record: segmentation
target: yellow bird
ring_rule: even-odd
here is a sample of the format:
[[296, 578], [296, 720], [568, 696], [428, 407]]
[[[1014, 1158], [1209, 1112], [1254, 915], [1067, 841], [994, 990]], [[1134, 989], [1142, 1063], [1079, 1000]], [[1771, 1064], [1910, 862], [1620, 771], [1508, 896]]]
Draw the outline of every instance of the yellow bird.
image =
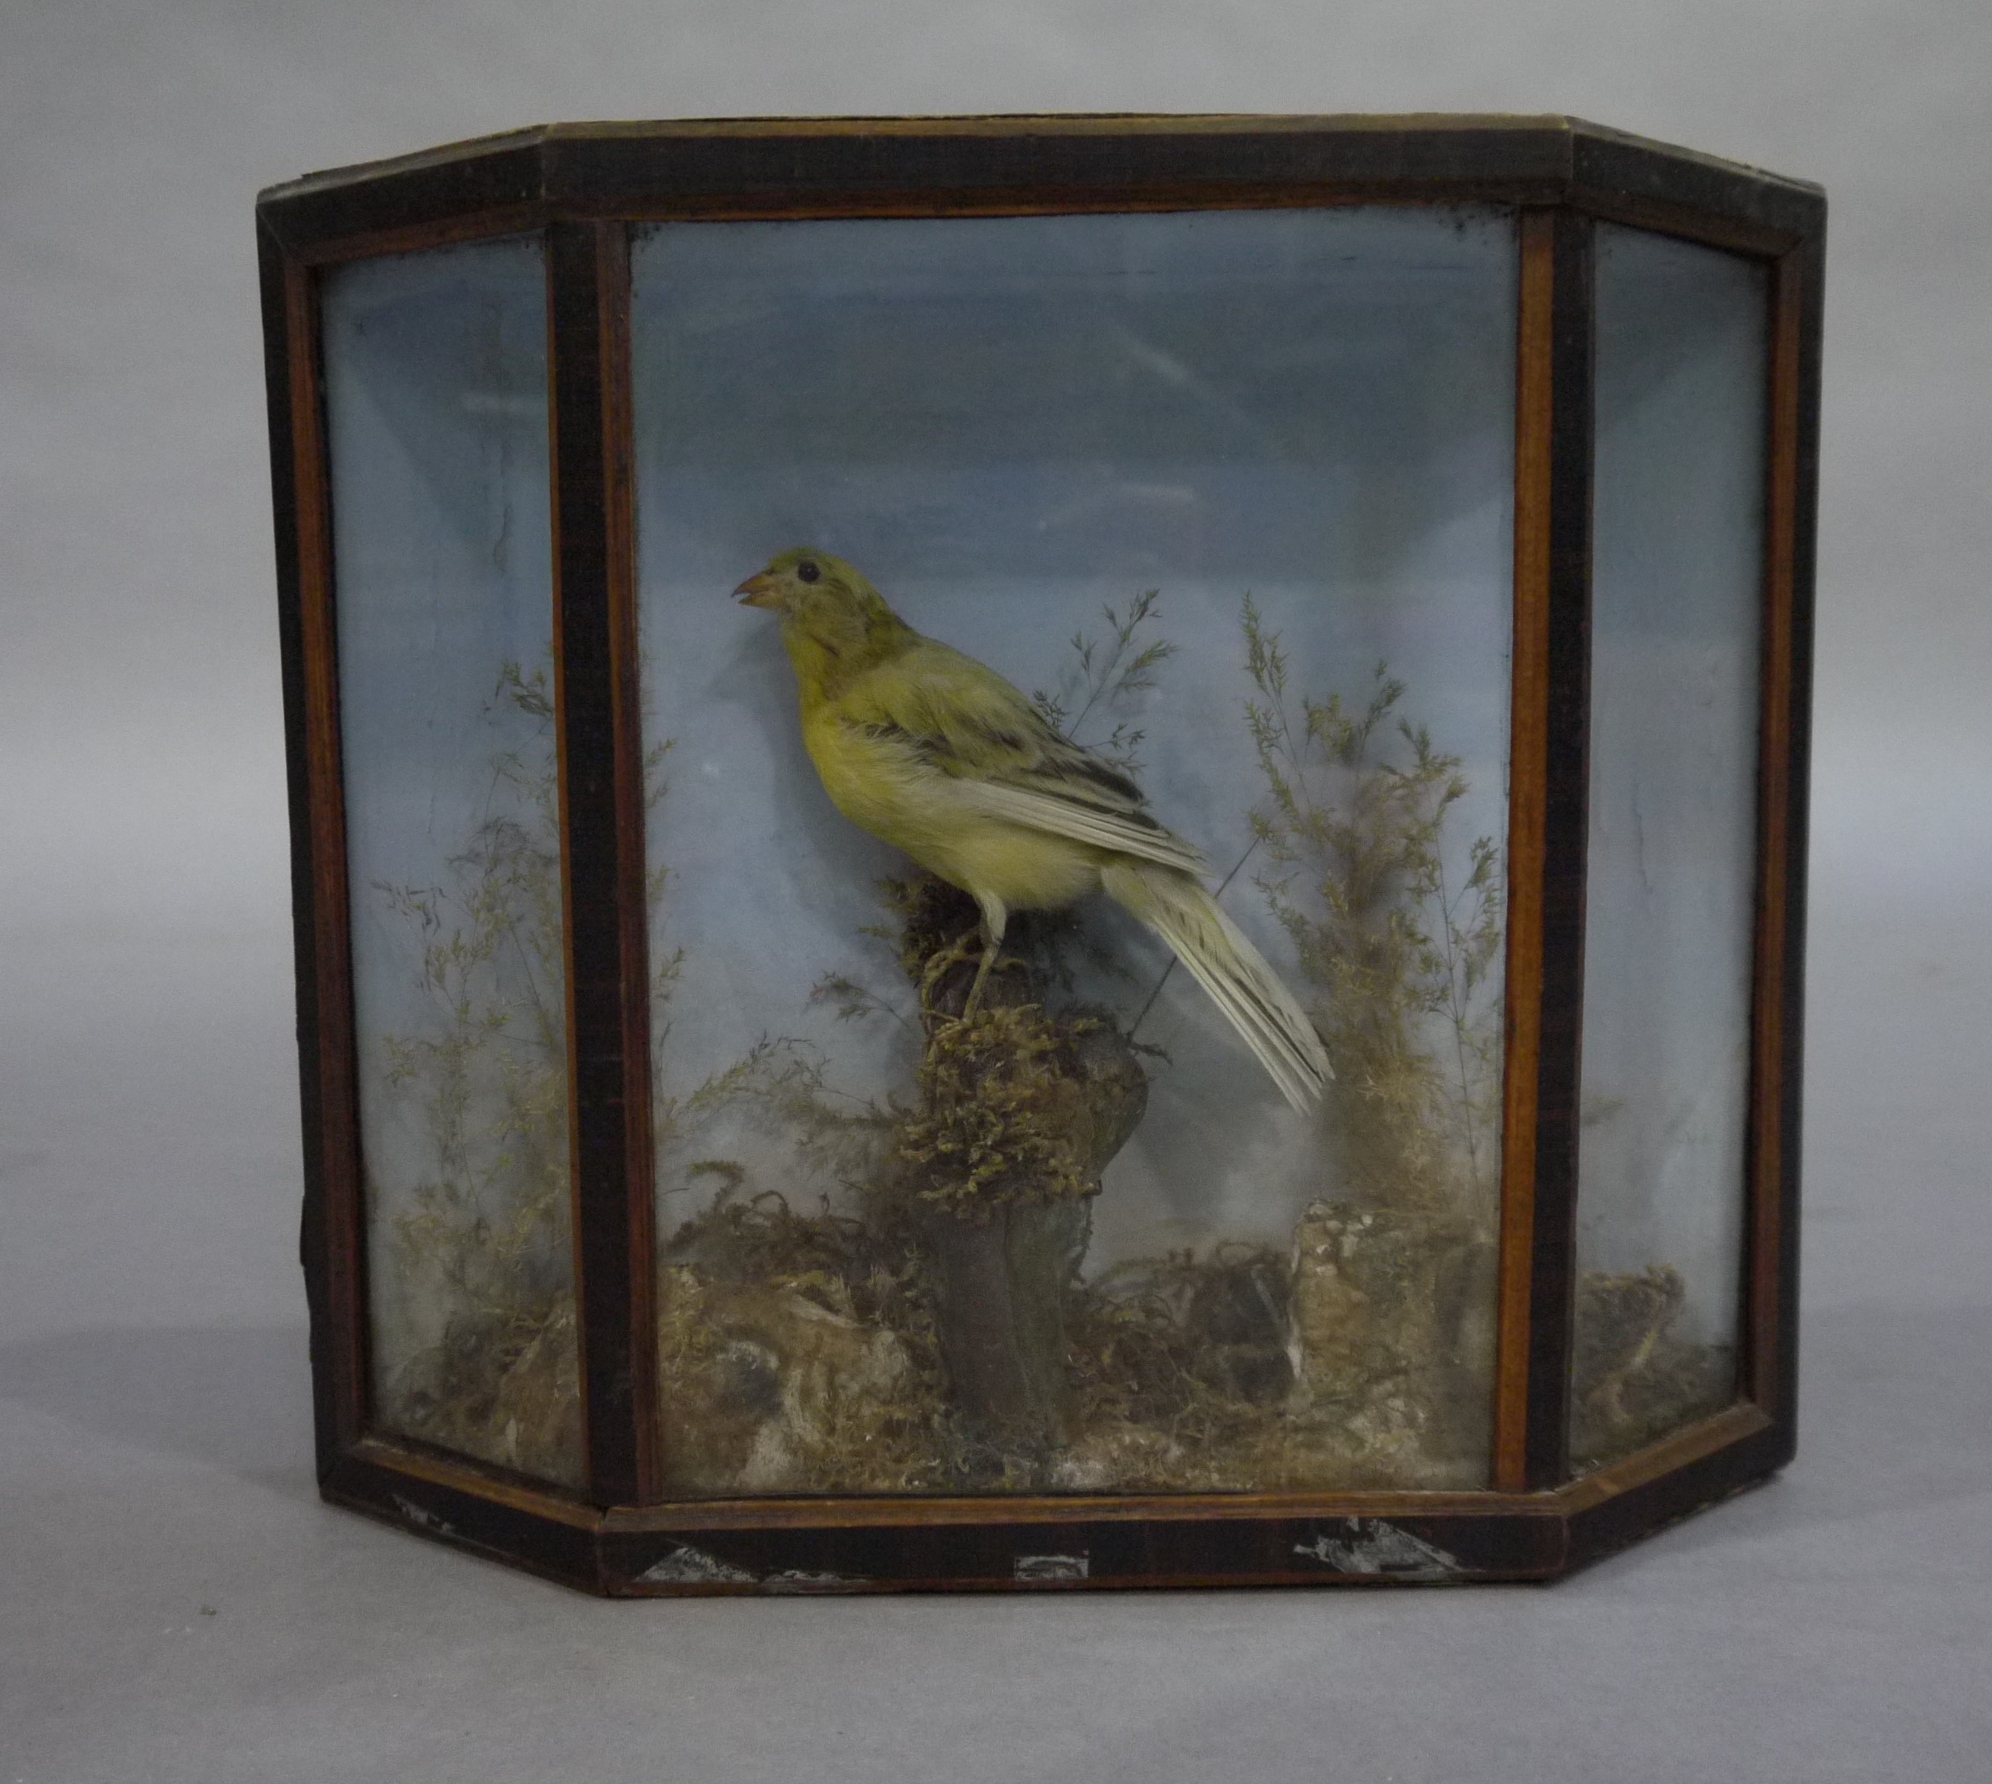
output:
[[856, 568], [821, 550], [785, 550], [734, 591], [745, 604], [776, 612], [797, 681], [804, 743], [832, 802], [844, 816], [976, 899], [983, 918], [983, 957], [967, 1008], [972, 1012], [1013, 910], [1060, 908], [1099, 888], [1159, 935], [1203, 986], [1297, 1110], [1311, 1108], [1332, 1073], [1322, 1041], [1291, 993], [1202, 885], [1205, 857], [1151, 816], [1139, 787], [1118, 769], [1058, 734], [1015, 687], [984, 665], [908, 627]]

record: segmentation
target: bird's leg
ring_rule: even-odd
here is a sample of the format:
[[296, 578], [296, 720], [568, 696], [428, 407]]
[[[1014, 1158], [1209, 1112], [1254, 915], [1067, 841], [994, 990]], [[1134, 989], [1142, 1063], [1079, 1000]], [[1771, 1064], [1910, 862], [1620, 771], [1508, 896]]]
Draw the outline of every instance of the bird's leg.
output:
[[982, 912], [982, 956], [975, 979], [964, 1005], [962, 1019], [967, 1020], [975, 1012], [988, 977], [999, 956], [1007, 921], [1007, 910], [1003, 902], [992, 894], [977, 893], [976, 898]]
[[920, 1002], [923, 1015], [930, 1012], [940, 986], [948, 972], [969, 959], [968, 944], [970, 937], [981, 938], [980, 922], [953, 943], [932, 955], [923, 970], [920, 987]]

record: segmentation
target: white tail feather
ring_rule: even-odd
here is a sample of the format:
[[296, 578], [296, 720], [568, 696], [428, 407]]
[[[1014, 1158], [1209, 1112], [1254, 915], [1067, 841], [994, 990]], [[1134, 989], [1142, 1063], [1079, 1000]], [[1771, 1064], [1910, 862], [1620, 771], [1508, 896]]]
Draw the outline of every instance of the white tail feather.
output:
[[1143, 861], [1110, 864], [1101, 871], [1102, 888], [1133, 916], [1156, 932], [1209, 994], [1271, 1076], [1290, 1104], [1303, 1113], [1312, 1108], [1333, 1074], [1324, 1045], [1290, 991], [1195, 877], [1180, 870]]

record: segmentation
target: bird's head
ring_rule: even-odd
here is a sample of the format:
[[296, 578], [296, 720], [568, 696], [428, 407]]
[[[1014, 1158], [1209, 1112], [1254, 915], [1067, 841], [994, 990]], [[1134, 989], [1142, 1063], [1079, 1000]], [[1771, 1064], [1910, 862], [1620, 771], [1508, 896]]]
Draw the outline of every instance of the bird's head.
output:
[[814, 548], [795, 548], [778, 553], [763, 570], [747, 579], [734, 591], [743, 604], [779, 613], [791, 654], [805, 640], [833, 659], [847, 660], [881, 648], [896, 647], [909, 630], [862, 574], [843, 560]]

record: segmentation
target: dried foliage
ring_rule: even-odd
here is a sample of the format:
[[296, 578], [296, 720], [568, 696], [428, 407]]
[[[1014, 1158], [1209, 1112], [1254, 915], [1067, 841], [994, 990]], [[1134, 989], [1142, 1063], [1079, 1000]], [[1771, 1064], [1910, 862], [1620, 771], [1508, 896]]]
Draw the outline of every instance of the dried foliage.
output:
[[1470, 1227], [1422, 1216], [1317, 1202], [1302, 1218], [1290, 1254], [1236, 1243], [1120, 1265], [1081, 1287], [1074, 1299], [1070, 1364], [1082, 1415], [1058, 1479], [1067, 1487], [1151, 1490], [1257, 1490], [1322, 1486], [1439, 1488], [1472, 1486], [1484, 1476], [1486, 1380], [1461, 1369], [1444, 1340], [1465, 1299], [1485, 1291], [1486, 1250]]
[[[1396, 715], [1404, 690], [1382, 673], [1364, 711], [1290, 695], [1281, 645], [1246, 604], [1246, 647], [1257, 694], [1246, 714], [1270, 797], [1254, 819], [1261, 887], [1293, 937], [1324, 1012], [1344, 1091], [1329, 1113], [1343, 1150], [1348, 1199], [1310, 1207], [1288, 1253], [1241, 1243], [1123, 1263], [1088, 1279], [1081, 1269], [1101, 1171], [1138, 1123], [1148, 1088], [1124, 1016], [1073, 1001], [1069, 918], [1019, 917], [973, 1015], [961, 1013], [980, 958], [973, 901], [931, 877], [883, 885], [890, 921], [870, 931], [891, 946], [911, 999], [836, 975], [815, 991], [844, 1020], [894, 1020], [920, 1047], [909, 1095], [862, 1117], [871, 1162], [851, 1155], [842, 1174], [855, 1214], [796, 1217], [780, 1199], [738, 1197], [732, 1180], [713, 1211], [674, 1234], [667, 1263], [666, 1380], [699, 1452], [675, 1472], [685, 1491], [1228, 1489], [1323, 1485], [1465, 1486], [1481, 1478], [1486, 1447], [1485, 1358], [1467, 1333], [1491, 1292], [1488, 1231], [1501, 903], [1493, 844], [1475, 844], [1463, 886], [1448, 887], [1443, 826], [1466, 789], [1457, 763]], [[1148, 688], [1171, 647], [1141, 633], [1157, 616], [1153, 593], [1108, 616], [1104, 640], [1075, 637], [1072, 669], [1037, 707], [1067, 733], [1112, 720], [1102, 748], [1126, 764], [1140, 740], [1123, 702]], [[783, 1087], [763, 1103], [807, 1152], [853, 1119], [829, 1104], [818, 1064], [777, 1045], [747, 1070]]]
[[1273, 1248], [1228, 1242], [1201, 1259], [1189, 1250], [1118, 1264], [1081, 1286], [1073, 1306], [1071, 1368], [1087, 1426], [1100, 1433], [1137, 1429], [1183, 1457], [1215, 1456], [1233, 1448], [1283, 1406], [1294, 1380], [1286, 1343], [1291, 1277], [1284, 1259]]
[[415, 1104], [429, 1145], [429, 1171], [407, 1189], [369, 1182], [371, 1206], [406, 1205], [389, 1220], [386, 1265], [405, 1299], [448, 1309], [441, 1338], [413, 1355], [384, 1360], [378, 1390], [387, 1420], [412, 1435], [557, 1480], [576, 1481], [581, 1461], [570, 1247], [562, 934], [552, 715], [547, 672], [507, 663], [486, 711], [492, 726], [521, 740], [493, 754], [488, 815], [449, 866], [447, 882], [428, 886], [376, 884], [375, 890], [421, 937], [419, 986], [432, 1014], [421, 1030], [383, 1038], [388, 1092]]
[[1396, 715], [1405, 687], [1378, 664], [1370, 697], [1360, 710], [1293, 692], [1279, 635], [1266, 629], [1248, 595], [1242, 608], [1247, 667], [1256, 689], [1246, 715], [1269, 797], [1253, 814], [1254, 837], [1269, 864], [1257, 881], [1296, 946], [1303, 972], [1319, 990], [1325, 1037], [1339, 1076], [1330, 1091], [1346, 1183], [1355, 1200], [1428, 1210], [1489, 1207], [1497, 1178], [1500, 1044], [1499, 952], [1505, 931], [1498, 851], [1491, 837], [1472, 842], [1465, 874], [1449, 884], [1443, 835], [1449, 812], [1468, 791], [1458, 758], [1435, 749], [1428, 732]]
[[[1076, 1000], [1072, 964], [1084, 932], [1067, 916], [1020, 915], [973, 1014], [963, 1010], [980, 958], [973, 901], [931, 877], [885, 883], [883, 924], [905, 990], [826, 976], [814, 996], [844, 1019], [898, 1022], [919, 1048], [905, 1098], [873, 1102], [840, 1093], [818, 1048], [776, 1035], [653, 1110], [663, 1193], [692, 1208], [661, 1244], [659, 1350], [671, 1489], [687, 1494], [1472, 1484], [1484, 1446], [1484, 1385], [1461, 1334], [1486, 1283], [1501, 902], [1492, 843], [1475, 844], [1463, 885], [1448, 887], [1443, 825], [1466, 790], [1457, 763], [1396, 714], [1404, 689], [1381, 672], [1362, 711], [1290, 694], [1285, 657], [1248, 602], [1244, 634], [1256, 695], [1246, 714], [1268, 793], [1253, 822], [1261, 889], [1295, 941], [1341, 1075], [1331, 1111], [1347, 1199], [1310, 1208], [1289, 1252], [1240, 1243], [1124, 1263], [1088, 1279], [1081, 1270], [1102, 1170], [1139, 1124], [1149, 1087], [1125, 1016]], [[545, 750], [504, 753], [494, 765], [515, 815], [480, 828], [447, 889], [388, 889], [392, 905], [424, 930], [424, 982], [442, 1014], [432, 1031], [396, 1042], [395, 1084], [421, 1102], [438, 1165], [395, 1230], [399, 1258], [453, 1309], [443, 1341], [399, 1374], [405, 1429], [488, 1458], [571, 1479], [580, 1455], [568, 1245], [557, 852], [546, 680], [506, 670], [500, 700], [536, 722]], [[1072, 670], [1036, 703], [1051, 721], [1131, 768], [1141, 737], [1126, 709], [1169, 655], [1151, 591], [1108, 619], [1105, 638], [1075, 637]], [[682, 958], [658, 946], [651, 1007], [663, 1043]], [[665, 796], [666, 744], [648, 762], [651, 803]], [[653, 921], [669, 881], [652, 872]], [[740, 1157], [722, 1135], [759, 1136]]]
[[[1070, 642], [1074, 657], [1054, 690], [1035, 690], [1032, 703], [1053, 728], [1133, 775], [1142, 765], [1137, 752], [1146, 735], [1130, 718], [1117, 715], [1114, 709], [1155, 686], [1155, 671], [1176, 652], [1176, 646], [1163, 638], [1138, 639], [1142, 627], [1159, 617], [1159, 590], [1148, 590], [1134, 598], [1125, 610], [1102, 607], [1108, 635], [1098, 641], [1076, 631]], [[1100, 707], [1109, 726], [1103, 735], [1088, 735], [1087, 727]]]

